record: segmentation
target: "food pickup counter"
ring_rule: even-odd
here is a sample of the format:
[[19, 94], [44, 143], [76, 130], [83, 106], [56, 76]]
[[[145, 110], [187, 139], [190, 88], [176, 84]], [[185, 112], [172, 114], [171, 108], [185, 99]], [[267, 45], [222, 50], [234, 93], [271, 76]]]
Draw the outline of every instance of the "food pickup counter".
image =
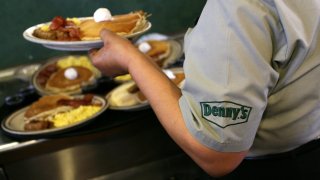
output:
[[[156, 116], [150, 107], [146, 107], [138, 110], [116, 110], [108, 109], [88, 123], [80, 127], [63, 132], [50, 134], [26, 135], [8, 133], [1, 128], [0, 131], [0, 180], [39, 179], [53, 180], [106, 179], [151, 179], [200, 178], [205, 175], [201, 169], [175, 144], [165, 131], [159, 122]], [[1, 89], [0, 96], [3, 92], [15, 100], [16, 95], [24, 93], [23, 102], [9, 104], [5, 102], [0, 106], [0, 120], [4, 121], [13, 113], [22, 108], [29, 105], [40, 97], [34, 89], [25, 88], [29, 83], [16, 80], [4, 83], [0, 82]], [[87, 90], [91, 93], [103, 96], [119, 85], [112, 80], [106, 78], [99, 82], [98, 87]], [[182, 35], [178, 35], [173, 38], [181, 43]]]
[[[28, 136], [30, 137], [9, 134], [1, 130], [0, 139], [0, 179], [44, 179], [48, 180], [92, 179], [108, 179], [134, 178], [138, 179], [153, 178], [162, 178], [196, 176], [201, 172], [198, 168], [181, 150], [170, 138], [161, 126], [151, 108], [146, 108], [138, 111], [118, 111], [108, 109], [94, 120], [85, 126], [63, 133], [48, 135]], [[36, 94], [31, 94], [26, 101], [17, 105], [8, 105], [5, 103], [0, 107], [1, 121], [13, 112], [38, 98]], [[110, 89], [114, 87], [113, 82], [107, 82], [103, 86]]]

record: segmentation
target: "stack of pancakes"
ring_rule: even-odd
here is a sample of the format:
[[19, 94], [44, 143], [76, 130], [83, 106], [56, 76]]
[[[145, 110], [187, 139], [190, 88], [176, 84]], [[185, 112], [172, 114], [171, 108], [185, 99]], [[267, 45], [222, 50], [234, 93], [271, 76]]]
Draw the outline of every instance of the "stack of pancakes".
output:
[[118, 34], [119, 35], [124, 36], [129, 35], [138, 31], [146, 27], [147, 21], [146, 19], [147, 15], [145, 12], [141, 11], [135, 11], [137, 12], [132, 12], [127, 14], [117, 15], [113, 16], [113, 20], [107, 21], [95, 22], [94, 19], [89, 19], [81, 21], [80, 25], [79, 26], [81, 34], [81, 39], [84, 40], [89, 40], [100, 39], [100, 31], [103, 29], [107, 29]]
[[163, 67], [164, 66], [164, 62], [169, 56], [171, 52], [171, 46], [169, 42], [170, 41], [162, 40], [148, 40], [143, 43], [148, 43], [150, 46], [151, 47], [150, 50], [145, 53], [148, 56], [152, 59], [157, 63], [159, 67]]
[[[96, 83], [96, 79], [101, 76], [101, 73], [92, 65], [87, 56], [69, 56], [62, 58], [44, 65], [44, 67], [40, 69], [38, 73], [36, 74], [35, 83], [40, 90], [44, 94], [56, 94], [60, 93], [73, 94], [77, 94], [81, 93], [82, 87]], [[72, 79], [66, 77], [65, 73], [69, 68], [73, 68], [77, 74], [76, 78]]]
[[45, 89], [54, 93], [78, 91], [82, 88], [81, 87], [89, 84], [94, 81], [95, 78], [93, 72], [88, 69], [84, 67], [78, 66], [69, 66], [76, 70], [78, 74], [77, 78], [73, 79], [72, 80], [65, 77], [65, 72], [68, 68], [59, 69], [59, 70], [51, 75], [46, 84]]

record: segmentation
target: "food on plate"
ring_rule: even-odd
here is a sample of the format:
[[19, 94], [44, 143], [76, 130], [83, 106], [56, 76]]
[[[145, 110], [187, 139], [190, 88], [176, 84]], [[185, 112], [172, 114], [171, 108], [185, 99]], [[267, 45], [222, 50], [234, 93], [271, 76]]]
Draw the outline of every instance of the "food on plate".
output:
[[82, 87], [88, 85], [93, 84], [97, 78], [101, 76], [101, 72], [92, 65], [87, 56], [68, 56], [63, 58], [62, 58], [44, 65], [44, 67], [40, 69], [38, 74], [36, 74], [35, 82], [44, 90], [51, 93], [75, 93], [80, 92]]
[[[88, 69], [84, 67], [78, 66], [72, 66], [69, 68], [64, 68], [58, 69], [58, 71], [52, 74], [48, 80], [46, 84], [45, 89], [46, 89], [52, 92], [72, 91], [76, 89], [80, 89], [82, 85], [86, 85], [87, 82], [89, 82], [93, 81], [94, 77], [93, 72]], [[72, 74], [67, 72], [73, 72]]]
[[[171, 45], [169, 41], [165, 40], [149, 40], [136, 44], [136, 47], [142, 52], [148, 56], [154, 61], [155, 61], [158, 66], [162, 68], [163, 68], [167, 65], [165, 61], [170, 56], [171, 52]], [[128, 74], [124, 74], [126, 75], [121, 75], [114, 78], [115, 81], [120, 82], [126, 82], [130, 80], [132, 80], [130, 75]]]
[[171, 46], [169, 42], [170, 41], [162, 40], [148, 40], [137, 44], [138, 49], [142, 52], [144, 53], [157, 63], [160, 66], [158, 67], [163, 67], [165, 59], [168, 58], [171, 52]]
[[[146, 102], [147, 100], [146, 98], [135, 83], [136, 82], [130, 81], [128, 82], [123, 84], [114, 89], [110, 94], [108, 94], [107, 98], [109, 102], [111, 107], [115, 107], [132, 106], [142, 103]], [[167, 75], [177, 86], [181, 87], [183, 81], [185, 77], [184, 73], [182, 71], [178, 71], [174, 72], [170, 70], [164, 70], [164, 71]]]
[[62, 106], [59, 104], [58, 105], [58, 101], [66, 99], [67, 100], [71, 99], [71, 97], [66, 95], [53, 95], [49, 96], [44, 96], [30, 106], [26, 111], [24, 115], [26, 121], [29, 121], [37, 119], [38, 120], [44, 120], [41, 118], [47, 118], [46, 116], [53, 114], [53, 112], [57, 112], [69, 110], [72, 107], [68, 107]]
[[66, 95], [50, 95], [41, 97], [40, 99], [30, 105], [27, 109], [24, 114], [24, 130], [29, 131], [41, 130], [46, 129], [62, 127], [82, 121], [100, 111], [103, 105], [101, 101], [95, 99], [93, 94], [87, 94], [82, 96], [77, 97]]
[[49, 24], [46, 24], [41, 26], [37, 28], [33, 31], [33, 36], [43, 39], [49, 40], [66, 41], [77, 41], [81, 40], [81, 34], [80, 30], [78, 26], [80, 23], [79, 19], [73, 18], [68, 18], [66, 19], [61, 16], [55, 16]]
[[126, 83], [117, 87], [107, 98], [110, 105], [111, 106], [115, 107], [132, 106], [138, 104], [140, 103], [136, 97], [136, 94], [129, 91], [130, 88], [132, 88], [132, 86], [135, 86], [135, 83], [131, 81], [131, 82]]
[[132, 12], [125, 14], [121, 14], [112, 16], [109, 10], [105, 8], [100, 8], [94, 12], [93, 17], [85, 18], [65, 18], [61, 16], [57, 16], [53, 18], [51, 22], [40, 26], [36, 28], [33, 32], [33, 36], [43, 39], [61, 41], [72, 41], [91, 40], [95, 40], [100, 39], [100, 31], [104, 28], [114, 32], [120, 35], [125, 36], [139, 31], [143, 29], [147, 26], [147, 20], [148, 14], [141, 10]]
[[81, 33], [81, 38], [82, 40], [86, 40], [99, 39], [100, 37], [100, 31], [104, 28], [116, 33], [119, 35], [121, 35], [125, 36], [136, 32], [141, 30], [145, 28], [147, 24], [147, 20], [146, 19], [148, 15], [143, 11], [139, 11], [131, 12], [127, 14], [124, 14], [112, 16], [112, 19], [110, 20], [103, 21], [97, 22], [93, 19], [89, 19], [81, 21], [80, 25], [79, 25]]

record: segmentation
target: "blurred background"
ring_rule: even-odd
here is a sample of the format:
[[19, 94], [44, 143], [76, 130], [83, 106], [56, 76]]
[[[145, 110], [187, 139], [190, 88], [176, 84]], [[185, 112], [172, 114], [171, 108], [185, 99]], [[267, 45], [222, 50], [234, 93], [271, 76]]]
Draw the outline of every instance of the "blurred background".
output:
[[65, 17], [83, 17], [92, 16], [95, 10], [100, 7], [104, 7], [109, 8], [112, 14], [119, 14], [137, 10], [143, 10], [153, 15], [149, 19], [152, 24], [152, 29], [147, 33], [156, 32], [166, 34], [172, 34], [186, 32], [187, 28], [193, 26], [197, 18], [200, 14], [206, 0], [117, 0], [34, 0], [30, 1], [12, 0], [2, 0], [0, 8], [0, 20], [1, 24], [0, 33], [1, 38], [0, 49], [1, 60], [0, 63], [0, 70], [5, 68], [42, 61], [54, 56], [76, 53], [74, 52], [66, 52], [48, 49], [39, 44], [29, 42], [23, 38], [22, 33], [29, 27], [45, 22], [51, 21], [53, 17], [59, 15]]

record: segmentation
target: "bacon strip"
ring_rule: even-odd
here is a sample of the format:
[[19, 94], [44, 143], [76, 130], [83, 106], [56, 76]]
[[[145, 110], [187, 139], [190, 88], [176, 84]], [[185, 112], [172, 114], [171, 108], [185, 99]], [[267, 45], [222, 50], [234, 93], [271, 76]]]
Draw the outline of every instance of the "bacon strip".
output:
[[58, 105], [72, 106], [72, 107], [76, 108], [82, 105], [92, 105], [92, 100], [94, 96], [95, 95], [90, 94], [86, 94], [83, 98], [84, 99], [62, 99], [57, 102]]

